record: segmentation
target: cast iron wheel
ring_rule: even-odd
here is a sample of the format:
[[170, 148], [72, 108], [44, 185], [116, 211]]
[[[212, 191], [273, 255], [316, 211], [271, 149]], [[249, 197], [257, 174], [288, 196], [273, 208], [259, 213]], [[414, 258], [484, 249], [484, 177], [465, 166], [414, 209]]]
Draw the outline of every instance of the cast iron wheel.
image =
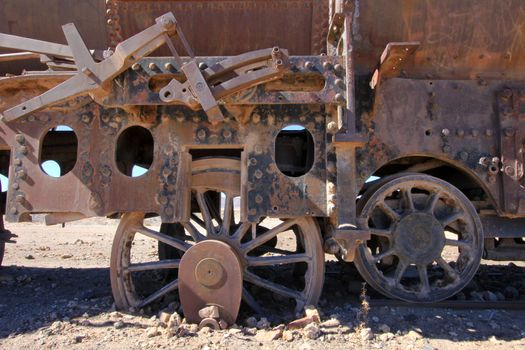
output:
[[[192, 214], [190, 222], [183, 223], [184, 235], [177, 229], [172, 232], [165, 226], [165, 234], [144, 225], [144, 213], [134, 212], [123, 215], [115, 236], [112, 249], [110, 272], [112, 289], [116, 305], [120, 309], [139, 308], [158, 303], [167, 303], [175, 299], [178, 286], [177, 273], [166, 274], [166, 270], [177, 271], [182, 256], [192, 245], [203, 240], [212, 239], [223, 241], [232, 247], [239, 258], [243, 271], [243, 301], [258, 314], [272, 314], [276, 311], [267, 309], [273, 307], [279, 312], [300, 311], [306, 304], [316, 304], [320, 296], [324, 280], [324, 256], [319, 228], [315, 220], [309, 217], [281, 219], [265, 219], [256, 225], [236, 220], [234, 199], [240, 196], [240, 160], [227, 158], [198, 159], [192, 163], [192, 193], [198, 203], [199, 213]], [[214, 207], [207, 199], [209, 192], [222, 194], [223, 202], [222, 208]], [[156, 250], [144, 253], [140, 251], [140, 247]], [[169, 246], [168, 250], [160, 249], [159, 242]], [[150, 239], [145, 245], [141, 239]], [[161, 250], [165, 256], [159, 260]], [[165, 275], [173, 275], [168, 280]]]
[[371, 188], [369, 192], [365, 193], [358, 204], [358, 211], [371, 230], [372, 239], [358, 247], [356, 252], [355, 265], [362, 276], [372, 287], [386, 296], [411, 302], [434, 302], [450, 298], [468, 284], [478, 269], [483, 249], [483, 235], [481, 222], [473, 205], [463, 193], [449, 183], [434, 177], [422, 174], [405, 174], [387, 178]]

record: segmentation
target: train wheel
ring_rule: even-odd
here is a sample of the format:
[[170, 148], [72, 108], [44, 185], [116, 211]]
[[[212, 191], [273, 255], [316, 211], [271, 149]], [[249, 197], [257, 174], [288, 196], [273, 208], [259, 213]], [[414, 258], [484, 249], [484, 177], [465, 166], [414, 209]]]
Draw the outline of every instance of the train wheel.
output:
[[[256, 225], [236, 219], [234, 202], [240, 195], [240, 161], [225, 158], [198, 159], [192, 163], [192, 193], [200, 212], [193, 213], [190, 221], [182, 224], [183, 230], [177, 226], [163, 227], [158, 231], [144, 226], [144, 213], [127, 213], [123, 215], [113, 242], [110, 273], [112, 289], [117, 307], [121, 309], [140, 308], [153, 304], [167, 303], [177, 298], [179, 264], [185, 252], [196, 243], [206, 240], [218, 240], [228, 244], [239, 258], [243, 273], [242, 300], [257, 313], [262, 314], [298, 311], [308, 304], [315, 304], [320, 296], [324, 280], [324, 257], [318, 224], [312, 218], [306, 217], [283, 219], [264, 219]], [[216, 193], [221, 193], [223, 205], [217, 205], [209, 198], [217, 198]]]
[[356, 254], [355, 265], [363, 277], [372, 287], [386, 296], [411, 302], [433, 302], [447, 299], [461, 290], [472, 278], [478, 269], [483, 249], [483, 240], [482, 225], [474, 207], [462, 192], [445, 181], [423, 174], [409, 174], [390, 178], [371, 188], [369, 193], [364, 194], [358, 206], [360, 216], [366, 220], [371, 231], [372, 239], [358, 247]]

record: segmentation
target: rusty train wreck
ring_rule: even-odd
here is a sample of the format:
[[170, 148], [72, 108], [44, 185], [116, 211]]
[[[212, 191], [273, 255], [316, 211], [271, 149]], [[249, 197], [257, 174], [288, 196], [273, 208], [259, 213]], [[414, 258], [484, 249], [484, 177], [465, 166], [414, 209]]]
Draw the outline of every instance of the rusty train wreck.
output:
[[[140, 1], [110, 0], [64, 5], [69, 18], [86, 21], [78, 11], [89, 3], [106, 27], [94, 27], [86, 43], [73, 23], [62, 26], [64, 40], [44, 32], [55, 41], [28, 39], [8, 27], [0, 37], [4, 77], [0, 79], [0, 172], [10, 178], [4, 210], [7, 221], [28, 221], [34, 213], [45, 213], [49, 225], [102, 215], [121, 219], [112, 247], [111, 284], [118, 308], [139, 308], [179, 297], [187, 320], [218, 326], [235, 323], [241, 301], [259, 313], [276, 301], [294, 311], [317, 302], [323, 286], [325, 252], [354, 263], [366, 282], [386, 296], [414, 302], [440, 301], [458, 293], [476, 273], [481, 258], [496, 260], [522, 260], [525, 219], [522, 118], [525, 110], [524, 4], [516, 0], [453, 1], [367, 0]], [[134, 251], [138, 237], [148, 237], [158, 245], [155, 259], [138, 260]], [[49, 176], [41, 166], [49, 159], [60, 164], [60, 177]], [[146, 217], [159, 216], [162, 224], [158, 232], [143, 223]], [[0, 6], [16, 11], [16, 3], [4, 0]], [[133, 176], [136, 165], [148, 170], [141, 176]], [[13, 235], [2, 229], [1, 242], [9, 241]], [[32, 69], [13, 76], [21, 66]]]

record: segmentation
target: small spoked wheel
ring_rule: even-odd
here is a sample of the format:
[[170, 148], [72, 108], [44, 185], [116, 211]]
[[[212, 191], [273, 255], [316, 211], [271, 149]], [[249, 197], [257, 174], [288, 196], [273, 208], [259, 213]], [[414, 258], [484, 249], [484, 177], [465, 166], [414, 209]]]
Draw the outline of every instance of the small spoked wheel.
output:
[[324, 258], [319, 227], [311, 217], [280, 219], [265, 218], [258, 223], [242, 222], [237, 208], [240, 194], [240, 163], [238, 159], [213, 158], [195, 160], [192, 165], [192, 213], [190, 221], [178, 224], [162, 224], [160, 228], [147, 226], [143, 213], [127, 213], [123, 215], [114, 239], [111, 260], [111, 284], [117, 307], [121, 309], [138, 308], [156, 304], [160, 307], [178, 298], [178, 269], [185, 252], [196, 244], [205, 240], [217, 240], [228, 244], [238, 257], [243, 274], [242, 301], [260, 315], [298, 311], [308, 304], [316, 304], [320, 296], [324, 280]]
[[360, 216], [366, 221], [371, 232], [371, 240], [359, 246], [356, 253], [355, 265], [363, 277], [372, 287], [386, 296], [411, 302], [433, 302], [450, 298], [467, 285], [478, 269], [483, 249], [483, 241], [482, 226], [478, 215], [472, 204], [464, 194], [449, 183], [434, 177], [422, 174], [407, 174], [386, 178], [365, 192], [358, 205]]

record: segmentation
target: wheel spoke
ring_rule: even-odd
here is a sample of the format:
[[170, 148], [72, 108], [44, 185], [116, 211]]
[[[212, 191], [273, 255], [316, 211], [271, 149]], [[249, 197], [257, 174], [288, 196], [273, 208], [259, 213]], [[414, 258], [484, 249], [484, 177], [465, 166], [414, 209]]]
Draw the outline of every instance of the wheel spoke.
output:
[[427, 266], [425, 265], [417, 265], [418, 272], [421, 286], [420, 284], [420, 292], [424, 294], [428, 294], [430, 291], [430, 287], [428, 275], [427, 270]]
[[392, 248], [391, 248], [387, 250], [386, 251], [376, 255], [370, 255], [372, 259], [372, 260], [376, 262], [381, 260], [384, 259], [384, 258], [395, 254], [395, 250]]
[[447, 239], [446, 239], [445, 243], [446, 245], [455, 246], [465, 250], [470, 250], [471, 248], [470, 244], [468, 242], [459, 240]]
[[262, 308], [260, 305], [251, 294], [245, 287], [243, 287], [242, 296], [242, 298], [250, 308], [258, 314], [261, 315], [265, 314], [264, 313]]
[[135, 272], [151, 270], [164, 269], [177, 269], [180, 263], [180, 259], [166, 259], [164, 260], [151, 262], [131, 264], [128, 267], [124, 269], [124, 272]]
[[392, 208], [389, 205], [382, 201], [378, 203], [378, 208], [384, 212], [388, 217], [395, 221], [399, 219], [400, 217], [400, 215]]
[[403, 197], [405, 202], [406, 208], [407, 210], [411, 212], [415, 210], [414, 205], [412, 194], [412, 188], [407, 188], [409, 189], [403, 189], [402, 192]]
[[256, 285], [260, 287], [280, 295], [286, 297], [294, 299], [298, 301], [304, 301], [304, 297], [302, 293], [293, 290], [289, 288], [262, 278], [251, 272], [245, 271], [244, 275], [244, 279], [248, 282]]
[[427, 201], [426, 207], [426, 211], [429, 213], [433, 215], [435, 207], [440, 197], [438, 193], [437, 192], [433, 192], [429, 197]]
[[205, 229], [206, 229], [206, 225], [204, 221], [199, 218], [196, 214], [192, 213], [190, 217], [191, 217], [191, 219], [195, 221], [198, 225]]
[[251, 223], [247, 222], [242, 222], [242, 224], [240, 225], [232, 236], [231, 238], [234, 240], [238, 241], [239, 243], [246, 234], [250, 228], [251, 227]]
[[297, 223], [297, 219], [290, 219], [285, 221], [273, 228], [263, 234], [248, 242], [242, 245], [241, 244], [241, 248], [247, 253], [270, 240], [282, 232], [285, 231]]
[[394, 280], [395, 284], [399, 284], [404, 275], [405, 272], [409, 264], [402, 260], [401, 259], [396, 267], [396, 269], [394, 275]]
[[205, 192], [204, 197], [210, 212], [212, 219], [214, 219], [217, 221], [218, 225], [222, 225], [222, 220], [220, 210], [220, 200], [218, 206], [211, 200], [209, 194]]
[[215, 233], [215, 230], [212, 222], [212, 218], [207, 202], [206, 198], [203, 192], [197, 192], [196, 194], [197, 202], [201, 212], [205, 226], [206, 232], [207, 230], [208, 235]]
[[185, 251], [191, 247], [191, 245], [185, 242], [178, 239], [162, 233], [154, 231], [143, 226], [141, 226], [135, 231], [142, 234], [146, 236], [157, 240], [170, 246], [185, 252]]
[[165, 295], [178, 289], [178, 280], [174, 280], [152, 294], [141, 302], [139, 303], [138, 307], [141, 308], [160, 298]]
[[292, 255], [274, 256], [249, 257], [247, 259], [248, 266], [270, 266], [284, 264], [290, 264], [304, 262], [311, 262], [311, 257], [305, 254], [290, 254]]
[[199, 242], [205, 239], [206, 237], [202, 235], [194, 225], [190, 222], [184, 222], [183, 225], [184, 227], [188, 232], [194, 241], [195, 242]]
[[447, 263], [442, 257], [438, 257], [440, 258], [436, 259], [437, 264], [445, 271], [446, 275], [447, 275], [453, 280], [454, 280], [458, 279], [459, 276], [458, 275], [454, 268]]
[[448, 215], [445, 217], [439, 220], [443, 227], [445, 227], [449, 225], [462, 217], [463, 217], [463, 212], [459, 211]]
[[229, 233], [233, 215], [233, 196], [229, 194], [227, 194], [225, 200], [224, 212], [222, 225], [221, 228], [221, 235], [228, 235]]

